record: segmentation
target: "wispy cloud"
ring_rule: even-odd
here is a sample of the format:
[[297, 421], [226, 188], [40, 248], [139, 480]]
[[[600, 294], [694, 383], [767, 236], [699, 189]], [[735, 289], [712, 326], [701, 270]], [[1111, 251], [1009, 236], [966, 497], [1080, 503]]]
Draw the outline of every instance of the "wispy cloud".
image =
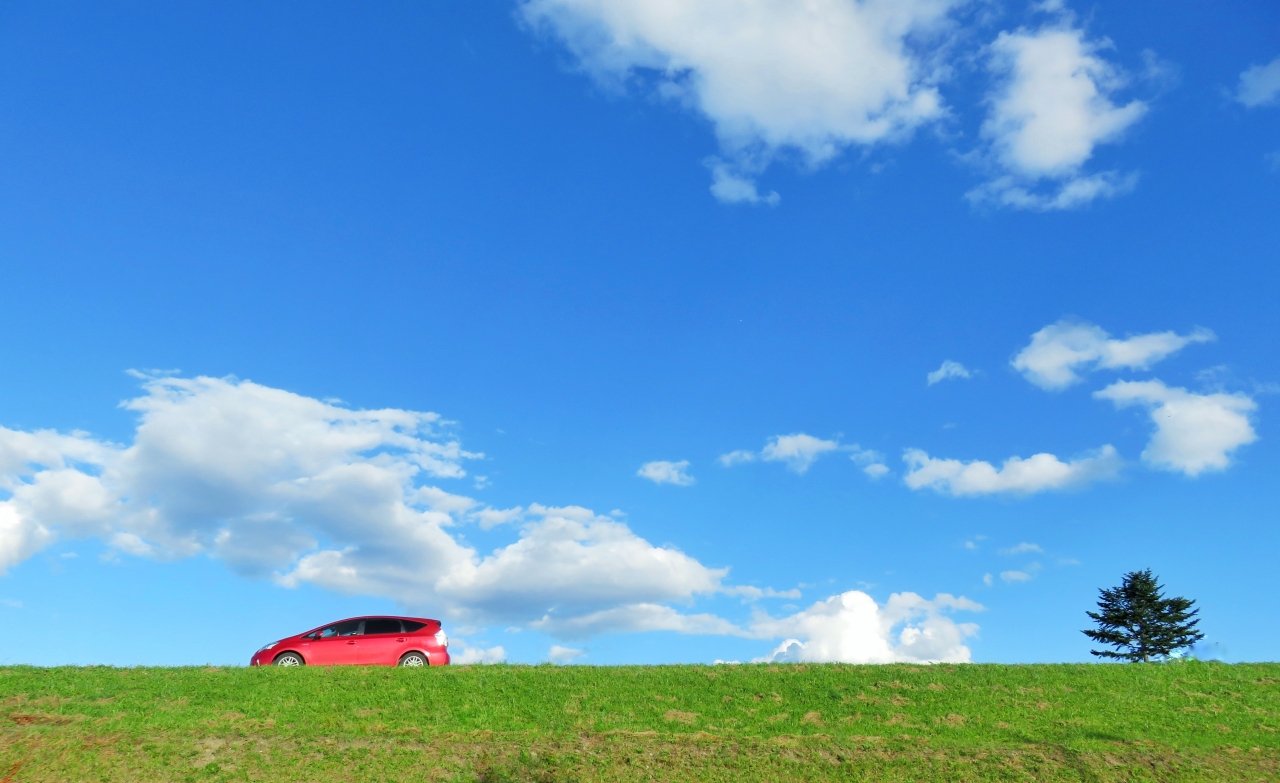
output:
[[958, 378], [967, 379], [971, 378], [974, 374], [961, 363], [951, 360], [945, 360], [938, 369], [927, 374], [927, 384], [931, 386], [948, 379], [954, 379]]
[[803, 433], [771, 437], [760, 452], [737, 450], [722, 455], [716, 460], [723, 466], [727, 467], [757, 461], [783, 463], [790, 471], [803, 475], [823, 455], [839, 452], [848, 452], [852, 461], [862, 466], [865, 474], [872, 479], [878, 479], [890, 471], [883, 463], [883, 457], [876, 451], [862, 448], [856, 444], [842, 444], [835, 440], [822, 439]]
[[1029, 553], [1043, 553], [1044, 550], [1038, 545], [1033, 543], [1023, 542], [1014, 546], [998, 550], [998, 554], [1006, 556]]

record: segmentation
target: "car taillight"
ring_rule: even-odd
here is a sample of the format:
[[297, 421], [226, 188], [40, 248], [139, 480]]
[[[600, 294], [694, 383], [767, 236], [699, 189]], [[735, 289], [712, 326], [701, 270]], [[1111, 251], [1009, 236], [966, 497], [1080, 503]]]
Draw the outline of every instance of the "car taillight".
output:
[[435, 633], [434, 637], [438, 645], [442, 647], [448, 647], [448, 638], [446, 633], [441, 629]]

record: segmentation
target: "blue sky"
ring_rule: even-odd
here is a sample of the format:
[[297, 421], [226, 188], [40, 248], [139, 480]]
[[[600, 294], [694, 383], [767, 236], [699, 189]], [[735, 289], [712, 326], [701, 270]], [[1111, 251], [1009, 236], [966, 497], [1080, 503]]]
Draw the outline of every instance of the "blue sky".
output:
[[1198, 599], [1211, 652], [1236, 661], [1276, 657], [1277, 452], [1270, 422], [1280, 378], [1276, 264], [1280, 243], [1280, 8], [1260, 1], [1195, 5], [836, 0], [800, 8], [780, 0], [695, 0], [675, 11], [657, 0], [440, 1], [378, 5], [13, 3], [0, 10], [0, 270], [6, 375], [0, 399], [0, 616], [25, 632], [0, 638], [0, 660], [11, 663], [243, 663], [260, 644], [346, 615], [401, 612], [444, 618], [459, 659], [607, 663], [775, 659], [1069, 661], [1089, 659], [1084, 610], [1126, 571], [1151, 567], [1174, 593]]

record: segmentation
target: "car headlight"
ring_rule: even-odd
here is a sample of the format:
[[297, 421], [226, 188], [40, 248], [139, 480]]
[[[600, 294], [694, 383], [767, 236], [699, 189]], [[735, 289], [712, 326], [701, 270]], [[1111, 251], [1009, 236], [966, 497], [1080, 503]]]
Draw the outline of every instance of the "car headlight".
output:
[[438, 630], [435, 634], [434, 637], [438, 645], [442, 647], [448, 647], [448, 638], [446, 633], [442, 630]]
[[265, 651], [270, 650], [276, 646], [277, 646], [278, 642], [274, 642], [265, 645], [256, 652], [258, 653]]

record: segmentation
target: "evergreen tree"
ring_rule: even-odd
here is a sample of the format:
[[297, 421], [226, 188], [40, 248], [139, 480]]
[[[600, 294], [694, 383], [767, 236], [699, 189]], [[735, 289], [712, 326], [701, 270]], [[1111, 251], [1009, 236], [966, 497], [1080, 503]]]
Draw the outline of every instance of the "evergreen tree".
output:
[[1204, 634], [1196, 630], [1198, 609], [1193, 609], [1194, 601], [1182, 597], [1164, 598], [1156, 577], [1148, 570], [1126, 573], [1119, 588], [1100, 590], [1099, 612], [1086, 612], [1097, 624], [1097, 630], [1083, 630], [1084, 634], [1096, 642], [1116, 648], [1116, 650], [1090, 650], [1094, 656], [1137, 662], [1170, 655], [1174, 651], [1188, 647], [1203, 638]]

